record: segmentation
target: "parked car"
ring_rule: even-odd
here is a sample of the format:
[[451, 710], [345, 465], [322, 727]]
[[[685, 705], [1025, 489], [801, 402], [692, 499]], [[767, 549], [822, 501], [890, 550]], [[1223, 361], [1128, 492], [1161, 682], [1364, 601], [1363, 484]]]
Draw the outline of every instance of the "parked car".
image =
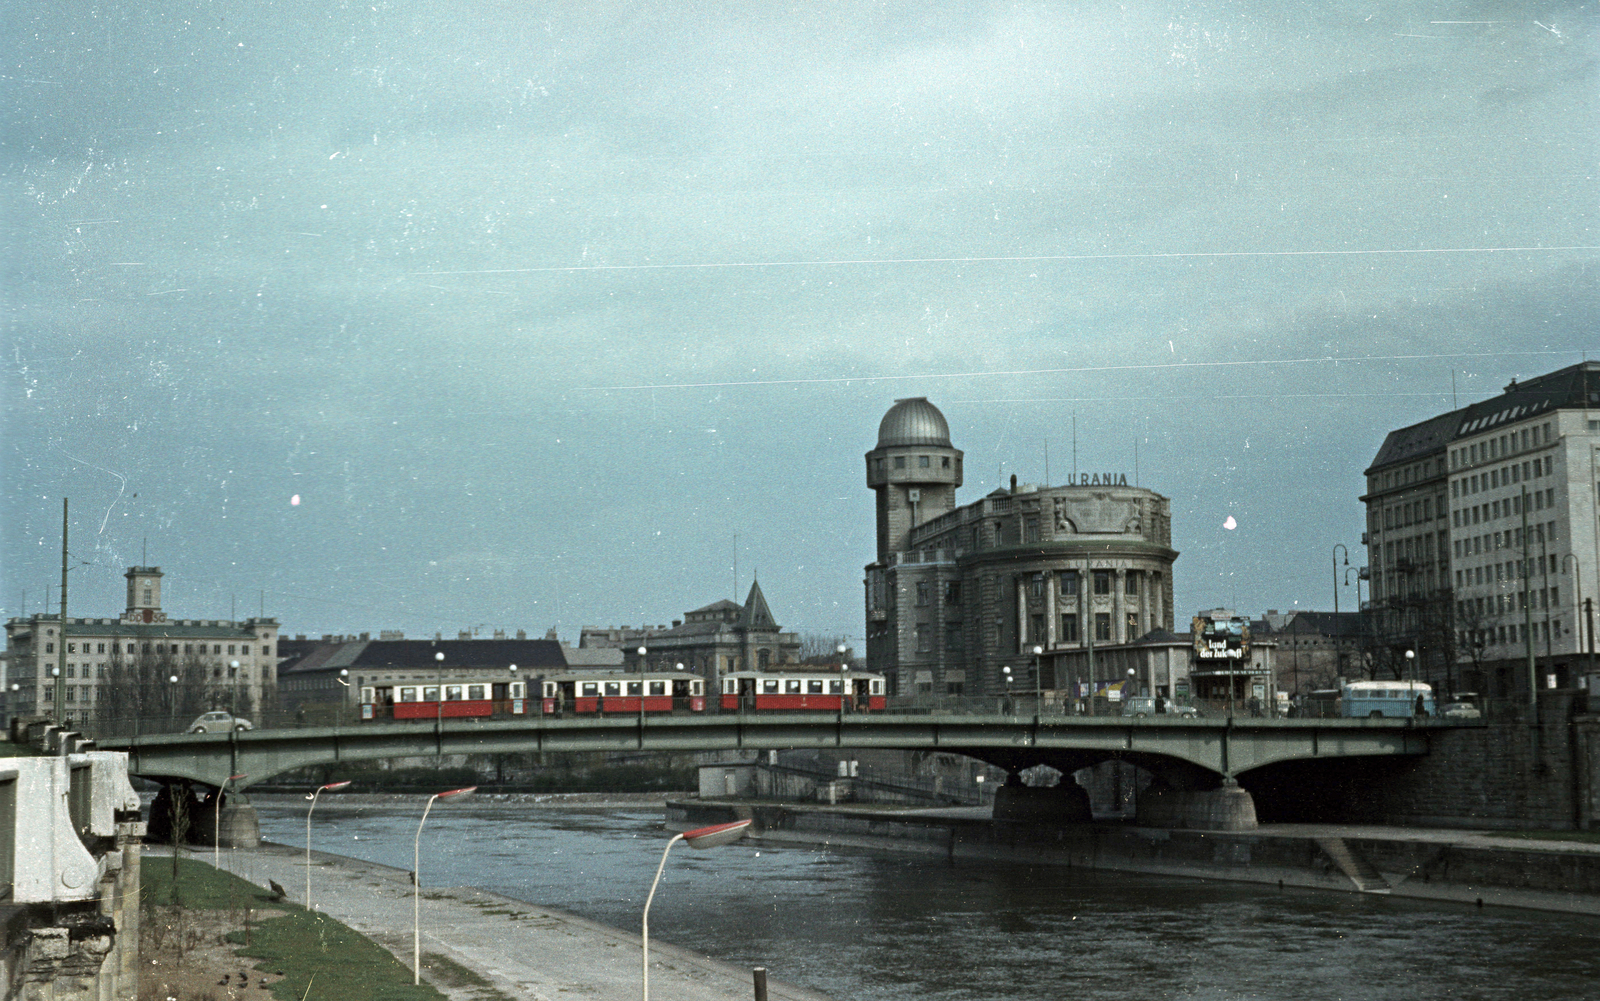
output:
[[1445, 705], [1441, 715], [1446, 718], [1463, 719], [1474, 719], [1481, 718], [1481, 711], [1472, 702], [1456, 702]]
[[237, 717], [226, 711], [211, 711], [201, 715], [189, 726], [187, 733], [198, 733], [254, 730], [253, 725], [248, 719]]
[[1200, 714], [1199, 710], [1192, 706], [1178, 704], [1170, 700], [1165, 700], [1163, 708], [1159, 714], [1156, 707], [1156, 698], [1151, 696], [1135, 696], [1123, 699], [1122, 715], [1143, 718], [1154, 715], [1174, 715], [1184, 718], [1197, 718]]

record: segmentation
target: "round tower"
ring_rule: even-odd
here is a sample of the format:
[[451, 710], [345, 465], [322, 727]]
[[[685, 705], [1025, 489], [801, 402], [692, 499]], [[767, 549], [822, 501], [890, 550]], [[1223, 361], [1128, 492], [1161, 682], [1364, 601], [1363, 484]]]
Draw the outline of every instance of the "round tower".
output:
[[962, 452], [950, 444], [948, 424], [941, 412], [924, 397], [897, 400], [881, 420], [876, 448], [866, 453], [867, 485], [876, 492], [877, 538], [878, 562], [886, 562], [890, 554], [906, 548], [911, 528], [934, 519], [954, 509], [956, 490], [962, 483]]

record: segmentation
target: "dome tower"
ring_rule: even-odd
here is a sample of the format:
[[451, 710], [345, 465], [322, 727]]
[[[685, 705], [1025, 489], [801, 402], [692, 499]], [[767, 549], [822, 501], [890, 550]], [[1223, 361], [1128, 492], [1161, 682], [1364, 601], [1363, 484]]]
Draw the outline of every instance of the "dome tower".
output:
[[886, 562], [890, 554], [906, 547], [911, 529], [946, 513], [955, 508], [956, 489], [962, 484], [962, 452], [951, 445], [947, 420], [925, 397], [898, 399], [881, 420], [876, 448], [866, 453], [867, 485], [876, 492], [878, 562]]

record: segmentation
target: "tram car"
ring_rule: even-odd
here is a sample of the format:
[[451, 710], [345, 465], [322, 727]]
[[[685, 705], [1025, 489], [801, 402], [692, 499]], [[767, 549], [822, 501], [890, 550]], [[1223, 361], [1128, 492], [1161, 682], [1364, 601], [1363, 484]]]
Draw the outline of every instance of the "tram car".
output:
[[479, 718], [505, 715], [518, 716], [532, 712], [527, 696], [527, 682], [463, 678], [431, 683], [362, 686], [360, 690], [361, 720], [396, 719]]
[[725, 711], [793, 711], [810, 710], [845, 711], [882, 711], [885, 707], [885, 683], [882, 675], [853, 672], [787, 672], [738, 671], [725, 674], [722, 679], [721, 708]]
[[684, 711], [700, 712], [706, 709], [704, 681], [700, 676], [672, 672], [604, 673], [587, 672], [549, 676], [540, 679], [541, 708], [544, 714], [641, 713]]

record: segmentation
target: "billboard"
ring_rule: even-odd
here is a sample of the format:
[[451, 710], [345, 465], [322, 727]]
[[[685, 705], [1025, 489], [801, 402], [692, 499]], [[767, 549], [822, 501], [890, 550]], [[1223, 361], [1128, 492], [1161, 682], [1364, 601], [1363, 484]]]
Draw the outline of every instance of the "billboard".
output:
[[1213, 618], [1197, 616], [1192, 619], [1192, 633], [1196, 658], [1201, 661], [1232, 660], [1248, 661], [1250, 653], [1250, 637], [1248, 620], [1239, 617], [1225, 618]]

